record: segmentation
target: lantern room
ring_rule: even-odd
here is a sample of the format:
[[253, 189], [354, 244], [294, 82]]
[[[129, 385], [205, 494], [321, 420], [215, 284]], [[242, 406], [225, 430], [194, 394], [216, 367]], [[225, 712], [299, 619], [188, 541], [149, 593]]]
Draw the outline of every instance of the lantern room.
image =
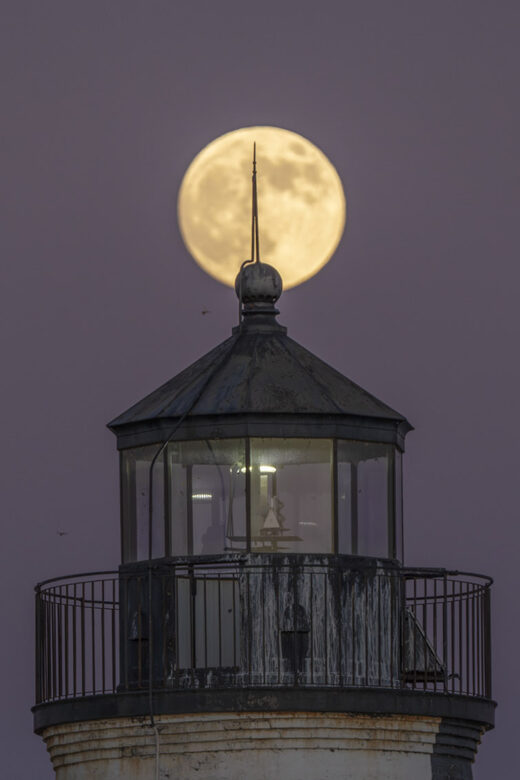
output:
[[240, 302], [240, 322], [227, 340], [112, 422], [109, 427], [117, 434], [121, 458], [122, 563], [181, 556], [218, 555], [232, 552], [358, 555], [402, 560], [402, 454], [405, 434], [411, 427], [406, 419], [350, 381], [288, 337], [286, 329], [278, 323], [275, 305], [283, 289], [279, 273], [266, 263], [254, 262], [243, 267], [235, 284]]

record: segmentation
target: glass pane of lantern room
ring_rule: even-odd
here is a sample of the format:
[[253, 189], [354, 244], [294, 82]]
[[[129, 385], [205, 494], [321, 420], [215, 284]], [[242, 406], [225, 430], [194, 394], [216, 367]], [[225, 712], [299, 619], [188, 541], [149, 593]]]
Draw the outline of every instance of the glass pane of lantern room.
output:
[[394, 556], [402, 562], [404, 558], [403, 518], [403, 505], [402, 454], [399, 450], [395, 450], [395, 489], [395, 545]]
[[275, 552], [325, 553], [333, 551], [332, 516], [332, 441], [323, 439], [252, 438], [251, 443], [251, 549], [256, 552]]
[[172, 555], [205, 555], [218, 554], [246, 547], [245, 512], [245, 440], [236, 440], [176, 442], [169, 445], [168, 452], [170, 475], [170, 499], [171, 505], [170, 534]]
[[[121, 451], [122, 519], [122, 529], [123, 563], [149, 559], [149, 493], [151, 464], [161, 445], [157, 444]], [[153, 467], [152, 487], [153, 491], [152, 547], [152, 557], [162, 557], [165, 553], [164, 496], [164, 452], [156, 460]]]
[[[390, 550], [390, 544], [393, 538], [393, 525], [394, 511], [393, 502], [392, 449], [390, 445], [349, 441], [338, 441], [338, 532], [339, 552], [357, 555], [388, 557], [394, 555]], [[389, 536], [389, 528], [392, 532]]]

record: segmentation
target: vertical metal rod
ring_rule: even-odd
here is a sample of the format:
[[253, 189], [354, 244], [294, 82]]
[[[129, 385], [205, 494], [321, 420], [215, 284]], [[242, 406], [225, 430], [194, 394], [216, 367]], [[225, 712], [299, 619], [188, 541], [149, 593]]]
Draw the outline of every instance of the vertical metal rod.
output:
[[[208, 643], [207, 639], [208, 631], [207, 603], [207, 575], [208, 574], [204, 573], [203, 578], [203, 600], [204, 622], [204, 662], [205, 668], [208, 668]], [[221, 659], [219, 656], [219, 665], [221, 665]]]
[[[293, 682], [294, 686], [298, 686], [299, 682], [299, 660], [298, 649], [299, 637], [297, 632], [298, 628], [298, 614], [299, 600], [297, 576], [297, 569], [294, 565], [289, 569], [291, 570], [293, 590], [293, 619], [292, 623], [293, 633], [293, 667], [294, 673]], [[327, 595], [325, 595], [325, 611], [327, 608]]]
[[[174, 616], [174, 631], [175, 653], [175, 671], [178, 672], [180, 668], [180, 654], [179, 631], [179, 577], [175, 571], [174, 576], [174, 601], [175, 605]], [[182, 569], [181, 574], [182, 576]]]
[[[122, 637], [123, 645], [124, 671], [124, 687], [127, 691], [129, 687], [129, 649], [128, 616], [129, 601], [128, 594], [128, 577], [123, 577], [120, 581], [119, 588], [120, 610], [122, 610], [123, 620], [123, 633]], [[138, 580], [136, 579], [136, 586], [138, 586]]]
[[324, 612], [325, 624], [325, 684], [328, 685], [329, 681], [329, 652], [328, 637], [329, 633], [328, 618], [328, 578], [327, 573], [323, 574], [325, 585]]
[[433, 663], [433, 685], [434, 693], [437, 689], [437, 679], [438, 663], [437, 665], [438, 649], [437, 622], [438, 622], [437, 608], [438, 604], [437, 591], [437, 578], [433, 578], [433, 606], [432, 610], [433, 614], [433, 644], [434, 652], [432, 661]]
[[[376, 574], [377, 589], [376, 587], [377, 595], [377, 658], [378, 680], [379, 688], [381, 685], [382, 678], [381, 673], [381, 653], [382, 637], [381, 639], [382, 631], [381, 604], [381, 598], [380, 575]], [[392, 644], [392, 638], [390, 638], [390, 644]]]
[[416, 646], [417, 640], [418, 617], [417, 612], [417, 579], [414, 575], [413, 582], [413, 613], [411, 623], [411, 629], [413, 633], [413, 659], [412, 663], [413, 673], [413, 679], [412, 688], [416, 690], [417, 684], [417, 650]]
[[35, 592], [35, 656], [34, 661], [35, 665], [34, 669], [35, 679], [35, 697], [36, 705], [42, 701], [41, 668], [42, 651], [41, 642], [41, 624], [40, 601], [40, 587], [36, 585]]
[[459, 667], [458, 671], [459, 679], [459, 694], [464, 690], [463, 668], [462, 663], [463, 637], [462, 632], [462, 609], [463, 605], [462, 588], [462, 583], [459, 579], [458, 595], [459, 609]]
[[62, 678], [63, 674], [63, 662], [62, 641], [63, 637], [62, 628], [62, 588], [61, 584], [58, 588], [57, 603], [57, 635], [58, 665], [58, 698], [62, 698], [63, 686], [63, 682]]
[[69, 594], [69, 582], [65, 586], [65, 599], [64, 616], [65, 620], [64, 631], [64, 667], [65, 681], [65, 695], [70, 696], [69, 671]]
[[[406, 670], [406, 663], [405, 648], [409, 648], [410, 636], [406, 633], [408, 628], [407, 621], [409, 596], [408, 579], [400, 573], [396, 573], [390, 580], [392, 594], [393, 582], [397, 583], [399, 606], [400, 604], [399, 619], [400, 624], [398, 632], [399, 642], [397, 657], [398, 664], [396, 677], [398, 681], [397, 685], [404, 688], [409, 681], [409, 676], [405, 674]], [[391, 661], [391, 671], [392, 687], [394, 687], [393, 661]], [[391, 660], [393, 654], [392, 640], [390, 637], [390, 648]]]
[[[247, 611], [246, 618], [247, 634], [246, 638], [247, 648], [247, 655], [248, 673], [247, 684], [251, 685], [252, 677], [252, 644], [253, 640], [252, 633], [252, 624], [250, 584], [250, 571], [248, 570], [246, 574], [247, 602]], [[277, 624], [277, 635], [279, 635], [279, 618]], [[281, 682], [279, 678], [277, 682]]]
[[265, 590], [265, 575], [263, 572], [262, 579], [262, 597], [261, 601], [262, 617], [262, 634], [261, 638], [262, 646], [262, 661], [263, 683], [266, 684], [266, 638], [265, 615], [265, 601], [266, 597]]
[[251, 261], [255, 261], [255, 223], [256, 201], [255, 195], [256, 175], [256, 143], [254, 143], [253, 154], [253, 163], [252, 184], [251, 195], [252, 199], [251, 218]]
[[233, 628], [233, 667], [236, 667], [237, 663], [237, 642], [236, 619], [236, 590], [237, 578], [234, 570], [233, 572], [232, 585], [232, 606]]
[[472, 661], [471, 665], [472, 669], [472, 688], [471, 692], [473, 696], [475, 692], [476, 683], [475, 676], [476, 654], [475, 643], [476, 638], [475, 617], [475, 585], [472, 583], [471, 605], [472, 603], [471, 612], [471, 625], [472, 647]]
[[428, 687], [428, 678], [427, 661], [428, 657], [427, 638], [427, 629], [428, 625], [427, 621], [428, 617], [427, 612], [427, 597], [428, 591], [426, 578], [423, 578], [423, 633], [423, 667], [424, 665], [423, 674], [423, 688], [425, 691]]
[[251, 552], [252, 546], [251, 513], [251, 503], [252, 499], [251, 492], [251, 461], [250, 438], [248, 437], [245, 443], [245, 457], [246, 461], [245, 466], [246, 466], [245, 481], [246, 505], [246, 549], [248, 553]]
[[56, 698], [56, 616], [55, 593], [55, 587], [53, 587], [51, 593], [52, 600], [51, 601], [51, 613], [52, 617], [51, 626], [51, 692], [52, 699]]
[[[343, 649], [344, 633], [343, 622], [342, 599], [343, 590], [342, 585], [342, 577], [343, 573], [341, 569], [337, 568], [335, 573], [336, 577], [335, 602], [336, 604], [337, 636], [338, 651], [337, 672], [335, 684], [343, 685]], [[310, 576], [312, 579], [312, 570], [310, 570]], [[311, 632], [311, 640], [312, 638], [312, 630]]]
[[486, 585], [485, 590], [485, 696], [490, 699], [492, 695], [492, 658], [491, 635], [491, 597], [489, 585]]
[[365, 685], [369, 686], [369, 678], [368, 674], [369, 670], [369, 609], [368, 586], [368, 579], [365, 574], [364, 581], [364, 605], [365, 609], [364, 622], [364, 636], [365, 658]]
[[116, 608], [115, 579], [112, 579], [112, 597], [111, 620], [111, 643], [112, 657], [111, 661], [112, 665], [112, 671], [111, 675], [112, 679], [112, 689], [114, 693], [117, 688], [116, 658], [116, 635], [115, 616]]
[[104, 695], [106, 688], [105, 659], [105, 581], [103, 578], [101, 581], [101, 671], [102, 677], [101, 690]]
[[44, 592], [40, 590], [37, 592], [39, 605], [38, 609], [41, 617], [40, 625], [41, 649], [41, 661], [39, 666], [41, 693], [41, 700], [43, 701], [47, 699], [47, 618], [45, 598]]
[[72, 642], [73, 680], [73, 694], [76, 698], [77, 690], [77, 587], [75, 582], [73, 588], [73, 606], [72, 619], [73, 617]]
[[169, 591], [167, 573], [160, 577], [161, 599], [161, 623], [160, 623], [162, 639], [161, 657], [162, 661], [161, 668], [162, 673], [161, 678], [161, 683], [164, 687], [168, 674], [168, 662], [169, 616], [171, 612], [169, 601]]
[[[256, 143], [254, 143], [253, 175], [253, 210], [255, 229], [256, 253], [256, 262], [260, 262], [259, 237], [258, 203], [257, 192], [257, 184], [256, 161]], [[254, 248], [251, 256], [255, 260]]]
[[221, 572], [219, 571], [217, 572], [218, 594], [218, 633], [219, 665], [222, 666], [222, 619], [221, 596]]
[[395, 635], [397, 618], [395, 614], [395, 581], [392, 576], [391, 583], [390, 615], [390, 644], [391, 664], [390, 662], [392, 681], [395, 675], [394, 658]]
[[92, 666], [92, 694], [96, 694], [96, 657], [95, 634], [95, 581], [91, 581], [91, 644]]
[[[142, 687], [143, 665], [143, 636], [142, 613], [142, 591], [143, 581], [141, 577], [137, 577], [138, 596], [137, 615], [137, 627], [138, 669], [138, 687]], [[149, 566], [148, 573], [148, 582], [151, 577], [151, 569]], [[149, 672], [150, 668], [150, 656], [149, 658]]]
[[50, 677], [50, 671], [49, 666], [50, 662], [49, 645], [50, 618], [48, 600], [48, 588], [44, 593], [42, 602], [43, 620], [43, 626], [44, 636], [43, 634], [44, 649], [43, 672], [44, 680], [45, 700], [49, 699], [50, 691], [49, 683]]
[[466, 587], [466, 694], [469, 694], [470, 690], [469, 689], [469, 586], [467, 582], [465, 583]]
[[189, 570], [190, 596], [190, 618], [191, 640], [191, 661], [192, 679], [195, 680], [195, 670], [197, 663], [196, 632], [196, 604], [197, 582], [194, 573], [194, 567], [190, 563]]
[[479, 655], [478, 660], [478, 669], [479, 673], [478, 678], [478, 693], [481, 697], [484, 695], [483, 664], [483, 613], [482, 609], [483, 605], [483, 590], [482, 586], [479, 586], [478, 613], [478, 651]]
[[448, 661], [448, 636], [447, 595], [447, 577], [444, 573], [443, 578], [442, 614], [442, 632], [443, 654], [443, 686], [444, 692], [448, 692], [448, 681], [447, 677]]
[[85, 696], [86, 680], [85, 657], [85, 583], [84, 580], [81, 584], [81, 602], [80, 625], [81, 649], [81, 685], [82, 695]]
[[355, 597], [355, 582], [356, 584], [355, 576], [351, 572], [350, 579], [350, 583], [351, 587], [350, 592], [351, 619], [352, 653], [351, 665], [352, 669], [352, 685], [356, 686], [356, 615], [355, 606], [356, 602]]
[[309, 576], [310, 580], [310, 596], [309, 594], [310, 602], [310, 680], [312, 685], [314, 682], [314, 587], [313, 585], [315, 573], [311, 571]]
[[452, 682], [451, 687], [451, 693], [455, 694], [455, 681], [456, 677], [455, 670], [455, 583], [452, 579], [451, 584], [450, 618], [451, 661], [451, 665], [450, 669]]

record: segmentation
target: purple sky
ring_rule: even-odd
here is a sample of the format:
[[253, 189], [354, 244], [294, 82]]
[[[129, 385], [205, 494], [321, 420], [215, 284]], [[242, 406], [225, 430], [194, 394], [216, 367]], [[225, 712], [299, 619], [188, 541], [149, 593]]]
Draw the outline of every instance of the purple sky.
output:
[[409, 435], [405, 465], [406, 563], [480, 571], [493, 575], [494, 693], [499, 702], [496, 731], [486, 736], [475, 768], [475, 780], [502, 777], [517, 760], [519, 617], [519, 430], [519, 118], [518, 90], [520, 5], [509, 1], [449, 0], [295, 2], [87, 0], [3, 0], [0, 47], [2, 88], [2, 286], [2, 546], [2, 769], [8, 780], [44, 780], [54, 777], [41, 740], [32, 735], [33, 665], [33, 584], [53, 575], [116, 567], [120, 555], [116, 442], [104, 424], [228, 335], [237, 315], [235, 294], [202, 273], [182, 245], [175, 217], [176, 196], [183, 172], [195, 154], [214, 137], [243, 125], [272, 124], [298, 131], [320, 146], [335, 164], [345, 185], [349, 214], [346, 234], [333, 260], [316, 278], [282, 296], [280, 307], [290, 335], [409, 418], [417, 430]]

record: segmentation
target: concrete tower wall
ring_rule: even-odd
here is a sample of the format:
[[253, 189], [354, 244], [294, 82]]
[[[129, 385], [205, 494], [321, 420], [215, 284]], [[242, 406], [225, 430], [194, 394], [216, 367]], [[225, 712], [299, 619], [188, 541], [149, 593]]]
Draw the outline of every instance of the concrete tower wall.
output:
[[157, 720], [158, 742], [147, 718], [120, 718], [64, 724], [45, 728], [43, 735], [59, 780], [124, 780], [147, 780], [155, 776], [158, 744], [159, 777], [183, 780], [270, 780], [277, 777], [292, 780], [392, 780], [472, 780], [471, 765], [480, 736], [480, 729], [474, 724], [437, 717], [356, 715], [340, 713], [269, 712], [188, 714], [162, 716]]

